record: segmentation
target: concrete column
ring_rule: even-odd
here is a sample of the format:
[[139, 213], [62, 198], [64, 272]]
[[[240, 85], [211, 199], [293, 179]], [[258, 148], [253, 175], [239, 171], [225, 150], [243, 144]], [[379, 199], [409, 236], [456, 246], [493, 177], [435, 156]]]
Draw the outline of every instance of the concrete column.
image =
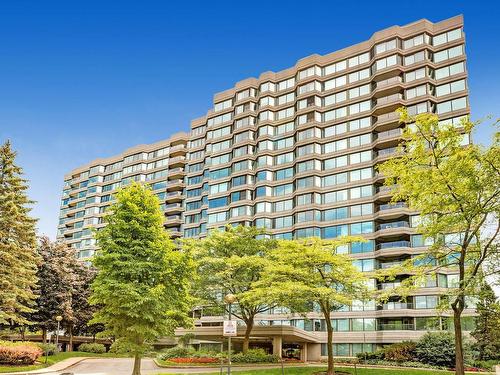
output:
[[307, 357], [307, 361], [310, 361], [315, 362], [320, 361], [321, 357], [321, 344], [317, 343], [309, 343], [308, 346]]
[[282, 358], [282, 337], [280, 336], [277, 336], [273, 337], [273, 355], [277, 355], [280, 358]]
[[308, 343], [303, 343], [302, 345], [300, 359], [305, 362], [308, 360]]

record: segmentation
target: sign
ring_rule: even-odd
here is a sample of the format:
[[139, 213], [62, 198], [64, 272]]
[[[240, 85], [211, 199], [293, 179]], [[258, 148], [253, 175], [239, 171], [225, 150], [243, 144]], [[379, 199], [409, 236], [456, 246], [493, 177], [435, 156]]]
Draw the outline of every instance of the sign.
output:
[[225, 320], [223, 323], [223, 336], [237, 336], [237, 325], [235, 320]]

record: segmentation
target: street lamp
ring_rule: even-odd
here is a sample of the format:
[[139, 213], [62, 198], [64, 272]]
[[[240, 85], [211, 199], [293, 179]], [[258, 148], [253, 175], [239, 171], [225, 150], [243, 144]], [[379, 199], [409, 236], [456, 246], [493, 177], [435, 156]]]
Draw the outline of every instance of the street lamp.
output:
[[[231, 323], [232, 305], [236, 300], [236, 296], [230, 293], [224, 297], [224, 301], [228, 304], [228, 319]], [[228, 375], [232, 374], [231, 373], [231, 336], [228, 336], [228, 372], [227, 370]]]
[[55, 317], [55, 319], [57, 322], [56, 338], [55, 345], [56, 343], [56, 348], [55, 350], [57, 354], [59, 352], [58, 341], [59, 336], [60, 322], [62, 321], [63, 317], [59, 315]]

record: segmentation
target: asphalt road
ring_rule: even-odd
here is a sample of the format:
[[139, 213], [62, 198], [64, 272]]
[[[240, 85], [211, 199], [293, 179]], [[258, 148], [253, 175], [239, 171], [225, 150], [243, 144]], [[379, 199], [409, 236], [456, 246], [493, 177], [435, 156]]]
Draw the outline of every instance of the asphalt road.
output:
[[[57, 374], [71, 373], [74, 375], [127, 375], [131, 374], [133, 367], [133, 358], [100, 358], [98, 359], [86, 359]], [[144, 375], [166, 373], [187, 373], [210, 373], [219, 372], [219, 369], [209, 368], [161, 368], [157, 366], [152, 359], [142, 359], [141, 368], [141, 373]], [[235, 371], [239, 370], [260, 369], [275, 367], [275, 366], [264, 366], [240, 367], [234, 368]], [[224, 368], [224, 374], [228, 369]]]

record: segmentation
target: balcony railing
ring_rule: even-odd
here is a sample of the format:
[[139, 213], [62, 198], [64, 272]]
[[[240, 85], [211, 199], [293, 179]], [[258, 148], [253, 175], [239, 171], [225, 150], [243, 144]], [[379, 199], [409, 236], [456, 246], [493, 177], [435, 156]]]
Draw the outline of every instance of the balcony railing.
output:
[[413, 309], [413, 305], [412, 303], [394, 302], [389, 302], [387, 303], [382, 305], [382, 309], [385, 310], [394, 310], [409, 309]]
[[376, 249], [379, 250], [387, 249], [391, 248], [406, 247], [411, 247], [411, 245], [410, 241], [392, 241], [394, 242], [390, 242], [380, 243], [376, 245]]
[[378, 227], [378, 230], [392, 229], [395, 228], [409, 227], [409, 223], [405, 221], [398, 221], [394, 222], [380, 224]]
[[382, 123], [394, 121], [399, 120], [400, 116], [398, 113], [394, 112], [392, 112], [388, 113], [379, 115], [377, 119], [377, 123]]
[[382, 210], [387, 210], [403, 208], [407, 208], [407, 204], [404, 202], [397, 202], [399, 203], [391, 204], [384, 204], [379, 206], [379, 210], [384, 211]]
[[402, 94], [398, 93], [377, 99], [376, 104], [379, 105], [384, 105], [394, 103], [398, 101], [403, 99], [403, 98]]
[[392, 330], [415, 330], [415, 328], [414, 324], [410, 324], [388, 323], [386, 324], [379, 324], [377, 330], [383, 331]]
[[378, 133], [378, 139], [383, 139], [400, 136], [403, 134], [403, 129], [399, 128], [395, 129], [394, 129]]
[[379, 266], [380, 269], [384, 269], [391, 268], [391, 267], [400, 265], [404, 262], [402, 261], [392, 261], [394, 262], [390, 262], [380, 263]]
[[399, 282], [393, 282], [389, 283], [382, 283], [379, 285], [379, 289], [381, 290], [390, 289], [396, 288], [401, 286], [401, 283]]
[[392, 147], [390, 148], [382, 149], [378, 151], [378, 156], [386, 156], [394, 154], [397, 152], [397, 147]]
[[376, 87], [378, 89], [398, 83], [401, 83], [402, 81], [401, 77], [400, 76], [396, 76], [382, 81], [377, 82]]

